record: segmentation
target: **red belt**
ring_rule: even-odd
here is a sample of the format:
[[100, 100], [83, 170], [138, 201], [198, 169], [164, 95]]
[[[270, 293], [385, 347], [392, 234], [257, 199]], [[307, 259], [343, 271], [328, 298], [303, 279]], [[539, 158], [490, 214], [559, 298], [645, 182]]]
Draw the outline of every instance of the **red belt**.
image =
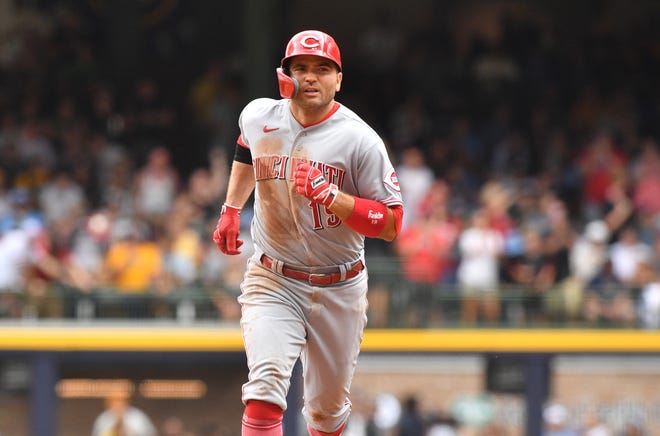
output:
[[[310, 273], [291, 268], [284, 265], [282, 266], [281, 274], [287, 277], [306, 282], [312, 285], [327, 286], [335, 284], [342, 281], [342, 274], [338, 268], [336, 272], [324, 273]], [[358, 261], [353, 265], [351, 269], [347, 270], [345, 276], [344, 280], [350, 279], [357, 276], [364, 268], [362, 261]], [[263, 254], [260, 259], [262, 264], [273, 271], [274, 260]]]

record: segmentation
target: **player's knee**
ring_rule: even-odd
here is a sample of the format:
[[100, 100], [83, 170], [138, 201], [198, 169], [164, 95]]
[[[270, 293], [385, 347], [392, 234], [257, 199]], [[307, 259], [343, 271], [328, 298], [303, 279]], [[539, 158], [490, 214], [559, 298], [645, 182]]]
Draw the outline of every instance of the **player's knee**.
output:
[[345, 422], [341, 424], [339, 428], [334, 431], [330, 432], [325, 432], [315, 429], [309, 425], [307, 427], [310, 436], [340, 436], [342, 433], [346, 425], [346, 421], [343, 421]]
[[306, 404], [303, 413], [308, 426], [308, 431], [311, 436], [336, 436], [340, 435], [348, 419], [351, 408], [351, 404], [347, 398], [340, 407], [323, 408], [316, 404]]

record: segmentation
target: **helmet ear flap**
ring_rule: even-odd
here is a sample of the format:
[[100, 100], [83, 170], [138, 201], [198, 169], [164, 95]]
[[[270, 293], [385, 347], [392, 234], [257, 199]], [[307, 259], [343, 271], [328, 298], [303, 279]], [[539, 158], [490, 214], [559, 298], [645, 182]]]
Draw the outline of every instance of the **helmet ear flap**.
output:
[[282, 68], [276, 68], [277, 75], [280, 94], [282, 98], [294, 98], [298, 91], [299, 87], [297, 80], [291, 77], [284, 72]]

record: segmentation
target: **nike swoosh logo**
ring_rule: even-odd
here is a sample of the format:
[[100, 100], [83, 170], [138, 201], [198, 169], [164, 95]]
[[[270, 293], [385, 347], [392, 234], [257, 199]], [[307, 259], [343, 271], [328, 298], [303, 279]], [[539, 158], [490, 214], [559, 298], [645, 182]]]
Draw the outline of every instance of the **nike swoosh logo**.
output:
[[278, 128], [280, 127], [270, 128], [269, 128], [266, 124], [263, 128], [263, 132], [266, 133], [272, 132], [280, 129]]

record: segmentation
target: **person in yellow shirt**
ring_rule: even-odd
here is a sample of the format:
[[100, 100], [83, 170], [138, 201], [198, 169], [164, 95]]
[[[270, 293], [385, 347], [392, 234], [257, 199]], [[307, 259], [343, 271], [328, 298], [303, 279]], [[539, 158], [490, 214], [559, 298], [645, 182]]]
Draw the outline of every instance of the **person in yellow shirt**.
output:
[[114, 240], [111, 244], [105, 256], [101, 273], [101, 282], [104, 287], [130, 298], [119, 303], [132, 315], [143, 316], [142, 311], [150, 311], [151, 302], [155, 302], [154, 295], [162, 295], [167, 293], [167, 273], [164, 267], [164, 254], [159, 244], [146, 238], [145, 232], [134, 221], [121, 219], [116, 223], [113, 231]]
[[162, 253], [159, 246], [155, 242], [130, 239], [125, 239], [112, 244], [107, 252], [104, 264], [106, 283], [124, 293], [146, 293], [156, 285], [163, 268]]

